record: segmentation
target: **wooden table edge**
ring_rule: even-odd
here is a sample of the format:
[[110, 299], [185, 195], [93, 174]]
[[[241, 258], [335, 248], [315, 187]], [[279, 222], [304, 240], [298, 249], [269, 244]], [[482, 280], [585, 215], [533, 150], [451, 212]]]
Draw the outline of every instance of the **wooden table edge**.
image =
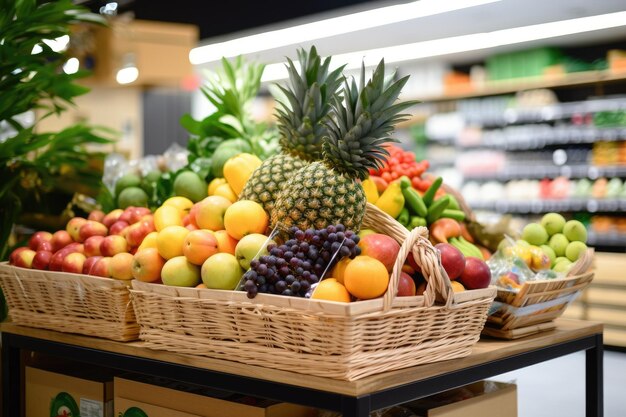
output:
[[556, 329], [512, 341], [482, 338], [474, 347], [471, 354], [466, 357], [421, 365], [394, 371], [390, 371], [353, 381], [346, 381], [307, 375], [305, 379], [301, 374], [205, 357], [154, 350], [144, 347], [141, 341], [123, 343], [110, 340], [17, 325], [9, 322], [0, 323], [0, 332], [42, 339], [84, 347], [157, 360], [242, 376], [352, 396], [360, 396], [465, 368], [475, 366], [506, 357], [540, 348], [602, 333], [604, 326], [600, 323], [559, 318], [556, 322]]

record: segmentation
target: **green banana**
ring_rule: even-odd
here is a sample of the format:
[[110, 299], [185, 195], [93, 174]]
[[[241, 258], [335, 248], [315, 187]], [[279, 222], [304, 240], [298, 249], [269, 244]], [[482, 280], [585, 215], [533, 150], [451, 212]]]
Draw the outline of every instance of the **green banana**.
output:
[[461, 210], [460, 206], [457, 199], [456, 199], [454, 195], [450, 194], [448, 194], [450, 198], [450, 202], [448, 208], [448, 209], [457, 210]]
[[428, 206], [428, 207], [433, 203], [435, 195], [438, 190], [442, 184], [443, 180], [442, 177], [437, 177], [423, 195], [422, 198], [426, 206]]
[[457, 238], [450, 238], [448, 242], [454, 246], [462, 252], [464, 256], [468, 257], [475, 257], [479, 259], [484, 260], [482, 253], [476, 246], [466, 240], [462, 236]]
[[402, 188], [402, 192], [405, 198], [405, 202], [409, 209], [415, 214], [421, 217], [427, 217], [428, 210], [424, 202], [419, 194], [411, 187], [405, 187], [407, 188]]
[[437, 220], [441, 215], [443, 211], [448, 207], [449, 201], [448, 194], [438, 199], [429, 206], [426, 218], [428, 223], [431, 224]]
[[410, 216], [408, 208], [406, 206], [404, 207], [403, 207], [400, 213], [397, 218], [397, 221], [404, 226], [408, 226]]
[[411, 216], [410, 218], [409, 225], [409, 229], [411, 230], [416, 227], [423, 226], [427, 226], [427, 222], [425, 221], [427, 220], [422, 217], [418, 216]]
[[[446, 218], [450, 218], [459, 221], [464, 221], [465, 219], [465, 214], [462, 210], [451, 209], [447, 208], [449, 209], [444, 209], [440, 217]], [[449, 203], [448, 208], [450, 205]]]

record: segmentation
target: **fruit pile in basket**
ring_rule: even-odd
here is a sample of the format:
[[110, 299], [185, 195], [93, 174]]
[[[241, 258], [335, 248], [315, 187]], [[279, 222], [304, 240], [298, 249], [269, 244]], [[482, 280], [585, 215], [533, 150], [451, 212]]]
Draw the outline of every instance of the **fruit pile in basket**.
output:
[[[455, 199], [441, 189], [442, 178], [422, 178], [429, 162], [416, 162], [414, 155], [390, 144], [394, 125], [405, 117], [401, 112], [415, 103], [410, 101], [398, 102], [398, 97], [407, 77], [391, 82], [382, 61], [367, 81], [363, 67], [359, 82], [343, 79], [342, 68], [330, 71], [330, 58], [322, 59], [313, 47], [308, 51], [299, 51], [299, 65], [289, 60], [290, 85], [282, 89], [285, 99], [277, 109], [281, 152], [264, 160], [242, 149], [229, 148], [222, 158], [213, 157], [220, 168], [208, 185], [191, 171], [178, 171], [170, 195], [153, 213], [147, 208], [132, 206], [107, 213], [92, 212], [88, 219], [74, 218], [67, 225], [67, 230], [53, 233], [37, 232], [30, 241], [30, 248], [16, 249], [10, 262], [17, 266], [87, 274], [124, 280], [130, 279], [176, 286], [245, 291], [250, 298], [263, 293], [347, 302], [381, 297], [387, 290], [400, 245], [394, 238], [362, 227], [367, 201], [372, 202], [410, 229], [416, 226], [430, 226], [433, 244], [439, 244], [443, 266], [451, 279], [464, 283], [455, 285], [455, 290], [486, 287], [481, 250], [471, 243], [471, 237], [461, 225], [464, 215]], [[400, 275], [397, 296], [410, 296], [423, 293], [426, 283], [414, 258], [409, 256]]]
[[559, 213], [546, 213], [539, 223], [530, 223], [523, 228], [520, 239], [516, 240], [508, 237], [501, 242], [499, 249], [489, 262], [493, 277], [493, 283], [498, 287], [514, 291], [518, 290], [526, 280], [552, 279], [564, 276], [572, 269], [577, 262], [583, 258], [588, 249], [586, 244], [587, 234], [585, 226], [577, 220], [567, 220]]

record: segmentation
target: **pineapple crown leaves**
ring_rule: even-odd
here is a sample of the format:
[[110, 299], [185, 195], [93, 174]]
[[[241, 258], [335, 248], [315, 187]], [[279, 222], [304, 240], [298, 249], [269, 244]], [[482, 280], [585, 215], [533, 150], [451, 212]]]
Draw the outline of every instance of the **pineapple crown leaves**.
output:
[[298, 50], [300, 72], [298, 72], [297, 67], [291, 59], [287, 58], [287, 69], [289, 77], [289, 88], [278, 85], [286, 100], [277, 102], [281, 105], [276, 109], [281, 135], [280, 141], [283, 149], [305, 159], [312, 160], [321, 158], [321, 138], [327, 133], [324, 121], [331, 108], [331, 98], [336, 95], [343, 78], [342, 74], [343, 66], [331, 71], [329, 70], [331, 59], [329, 56], [323, 60], [318, 54], [316, 49], [313, 45], [308, 53], [303, 49]]
[[390, 77], [385, 77], [384, 60], [381, 60], [369, 81], [365, 84], [365, 69], [362, 63], [359, 85], [353, 80], [344, 82], [343, 98], [335, 97], [332, 110], [327, 121], [329, 135], [323, 145], [323, 149], [325, 161], [339, 171], [351, 177], [366, 179], [370, 168], [377, 169], [381, 167], [389, 155], [384, 144], [397, 141], [390, 137], [396, 123], [406, 120], [409, 115], [400, 113], [418, 102], [414, 101], [395, 102], [409, 77], [407, 76], [395, 81]]

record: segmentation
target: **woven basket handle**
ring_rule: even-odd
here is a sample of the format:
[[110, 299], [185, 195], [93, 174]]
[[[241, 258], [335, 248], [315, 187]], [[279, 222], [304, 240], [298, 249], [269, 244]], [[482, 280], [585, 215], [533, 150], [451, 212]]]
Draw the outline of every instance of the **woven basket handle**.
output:
[[424, 227], [419, 227], [410, 232], [403, 226], [390, 216], [371, 203], [368, 203], [363, 223], [363, 227], [369, 227], [375, 230], [386, 234], [402, 244], [392, 272], [387, 291], [383, 299], [383, 306], [384, 310], [390, 309], [396, 296], [401, 270], [408, 254], [412, 253], [416, 262], [421, 268], [424, 276], [428, 284], [423, 295], [423, 305], [428, 307], [433, 305], [439, 294], [449, 307], [453, 300], [453, 294], [449, 280], [441, 266], [439, 253], [432, 245], [428, 239], [428, 229]]
[[428, 237], [428, 229], [424, 227], [417, 227], [412, 230], [405, 239], [401, 246], [392, 271], [389, 283], [388, 288], [383, 298], [383, 310], [388, 311], [392, 306], [398, 290], [399, 280], [403, 266], [408, 255], [412, 253], [416, 261], [420, 266], [425, 277], [427, 277], [428, 284], [423, 294], [423, 302], [421, 306], [429, 307], [433, 305], [437, 296], [437, 290], [439, 287], [433, 278], [432, 270], [436, 270], [436, 257], [434, 268], [433, 263], [432, 255], [428, 249], [429, 244]]

